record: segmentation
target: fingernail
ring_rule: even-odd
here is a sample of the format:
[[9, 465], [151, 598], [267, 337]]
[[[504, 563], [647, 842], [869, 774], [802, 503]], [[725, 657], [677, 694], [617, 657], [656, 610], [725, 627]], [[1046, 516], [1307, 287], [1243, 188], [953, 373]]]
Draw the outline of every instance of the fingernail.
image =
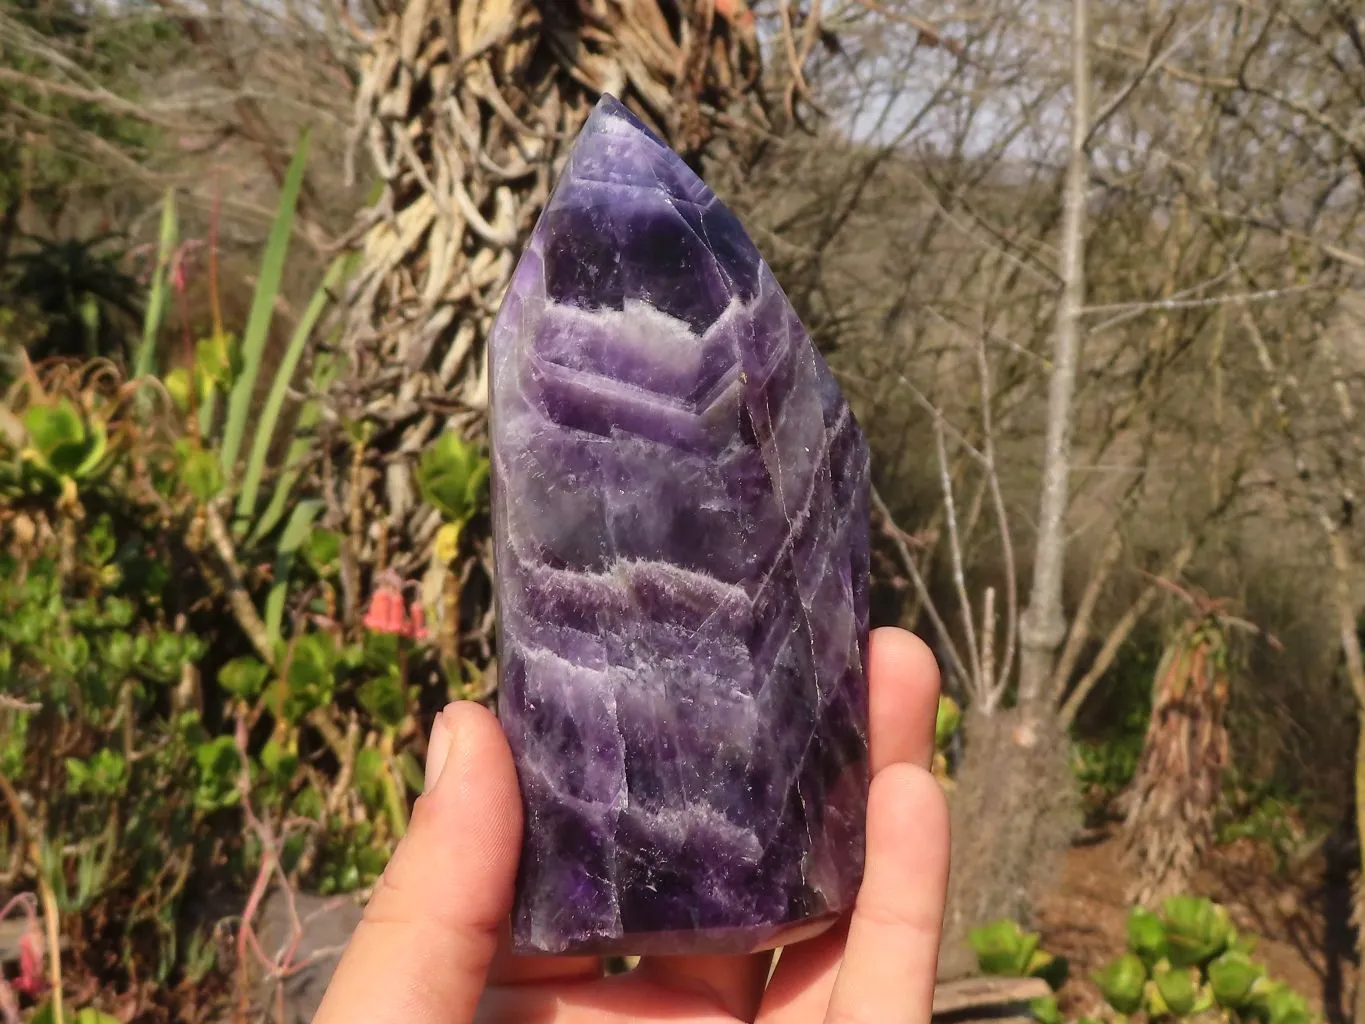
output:
[[428, 748], [424, 779], [424, 792], [430, 792], [439, 778], [449, 754], [452, 736], [444, 717], [444, 712], [438, 712], [433, 724], [428, 743]]

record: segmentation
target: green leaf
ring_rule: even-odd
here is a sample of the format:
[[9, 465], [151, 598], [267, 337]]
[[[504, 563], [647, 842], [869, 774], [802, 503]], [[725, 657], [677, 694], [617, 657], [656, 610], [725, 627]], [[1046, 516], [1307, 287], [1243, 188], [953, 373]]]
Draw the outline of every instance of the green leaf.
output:
[[188, 413], [194, 401], [194, 380], [191, 371], [184, 367], [177, 367], [169, 372], [163, 379], [163, 383], [175, 406], [181, 413]]
[[1128, 949], [1140, 957], [1149, 968], [1167, 956], [1166, 930], [1164, 924], [1154, 913], [1140, 906], [1136, 906], [1131, 909], [1126, 922], [1126, 933]]
[[170, 683], [178, 677], [185, 663], [192, 660], [193, 648], [185, 636], [167, 631], [161, 631], [156, 634], [146, 646], [145, 652], [139, 660], [141, 670], [157, 682]]
[[201, 386], [206, 393], [210, 389], [210, 385], [216, 387], [226, 387], [231, 381], [231, 361], [230, 340], [228, 336], [222, 335], [201, 339], [196, 343], [195, 354], [195, 373], [201, 380]]
[[294, 556], [308, 535], [314, 521], [323, 508], [322, 501], [308, 500], [296, 505], [278, 543], [272, 585], [267, 596], [265, 618], [268, 638], [273, 647], [281, 638], [285, 601], [292, 572]]
[[1172, 1010], [1168, 1007], [1161, 990], [1153, 980], [1149, 979], [1143, 986], [1143, 996], [1142, 1005], [1146, 1012], [1149, 1020], [1157, 1020], [1174, 1015]]
[[[185, 959], [185, 974], [191, 985], [200, 985], [215, 965], [217, 954], [216, 944], [211, 934], [201, 929], [196, 929], [192, 934]], [[298, 836], [291, 836], [291, 839], [303, 839]]]
[[961, 710], [959, 706], [950, 696], [943, 694], [939, 699], [936, 715], [935, 728], [935, 743], [937, 748], [941, 750], [947, 747], [960, 726], [961, 720]]
[[288, 750], [276, 740], [273, 739], [267, 742], [260, 755], [261, 765], [277, 785], [285, 786], [292, 780], [299, 763], [298, 754]]
[[368, 806], [375, 809], [383, 805], [383, 777], [385, 770], [383, 755], [374, 747], [366, 747], [359, 752], [355, 760], [354, 774], [355, 786]]
[[86, 551], [86, 557], [94, 566], [101, 567], [114, 557], [117, 549], [117, 539], [112, 521], [107, 514], [102, 514], [88, 527], [82, 539], [82, 543]]
[[372, 677], [361, 685], [357, 694], [359, 701], [377, 724], [389, 728], [396, 728], [402, 721], [406, 713], [405, 693], [400, 673], [396, 665], [386, 673]]
[[1256, 1014], [1267, 1024], [1312, 1024], [1313, 1018], [1306, 999], [1294, 991], [1284, 982], [1276, 981], [1260, 986], [1255, 1005]]
[[309, 146], [310, 131], [305, 129], [286, 173], [274, 220], [268, 238], [241, 347], [243, 362], [242, 372], [234, 382], [229, 401], [227, 420], [222, 438], [221, 467], [226, 477], [234, 474], [244, 435], [289, 244], [298, 196], [303, 181]]
[[1207, 971], [1210, 987], [1219, 1005], [1231, 1010], [1240, 1010], [1251, 1004], [1253, 986], [1265, 975], [1264, 968], [1252, 961], [1243, 951], [1228, 951], [1208, 964]]
[[181, 479], [187, 489], [198, 501], [208, 503], [221, 492], [224, 486], [224, 478], [221, 466], [212, 453], [196, 446], [189, 438], [183, 438], [175, 444], [181, 460], [180, 465]]
[[1196, 968], [1175, 968], [1159, 966], [1153, 973], [1152, 979], [1169, 1011], [1179, 1016], [1184, 1016], [1192, 1012], [1196, 1002], [1200, 981], [1200, 974]]
[[[313, 444], [310, 432], [321, 417], [321, 408], [317, 402], [308, 402], [301, 408], [296, 425], [296, 438], [290, 445], [281, 474], [272, 492], [270, 500], [251, 533], [249, 542], [257, 543], [272, 531], [283, 517], [292, 488], [302, 469], [303, 463]], [[311, 390], [318, 392], [326, 390], [337, 376], [338, 362], [322, 352], [314, 359]]]
[[363, 847], [357, 854], [356, 862], [365, 883], [373, 881], [385, 870], [389, 857], [388, 852], [380, 847], [372, 846]]
[[424, 769], [410, 751], [405, 751], [396, 757], [396, 763], [406, 785], [414, 793], [421, 794], [425, 789]]
[[92, 792], [104, 796], [117, 796], [125, 789], [129, 774], [127, 762], [120, 752], [106, 748], [95, 753], [88, 761], [89, 771], [89, 785]]
[[1032, 999], [1029, 1004], [1030, 1012], [1034, 1019], [1043, 1024], [1061, 1024], [1061, 1017], [1056, 998], [1052, 995]]
[[1226, 909], [1205, 898], [1186, 896], [1175, 896], [1166, 900], [1163, 905], [1168, 956], [1173, 966], [1181, 967], [1202, 965], [1225, 950], [1233, 935], [1233, 931]]
[[67, 780], [67, 791], [74, 794], [80, 794], [88, 783], [90, 772], [86, 765], [78, 759], [68, 757], [65, 761]]
[[142, 338], [134, 360], [134, 376], [141, 377], [153, 372], [157, 338], [161, 327], [166, 300], [168, 271], [178, 237], [178, 228], [174, 190], [168, 190], [163, 205], [158, 244], [157, 264], [152, 276], [150, 291], [144, 315]]
[[236, 510], [239, 518], [248, 519], [254, 511], [267, 457], [288, 390], [310, 337], [336, 289], [355, 264], [358, 253], [346, 253], [334, 259], [297, 324], [275, 373], [270, 392], [255, 428], [251, 451], [244, 474]]
[[301, 817], [314, 820], [318, 820], [322, 815], [324, 808], [324, 802], [321, 794], [314, 786], [308, 785], [298, 793], [292, 802], [291, 807], [292, 811]]
[[89, 441], [82, 416], [70, 401], [63, 399], [53, 405], [35, 405], [26, 412], [24, 422], [32, 446], [39, 456], [44, 467], [57, 474], [72, 475], [87, 457]]
[[315, 708], [331, 702], [335, 681], [334, 676], [338, 655], [330, 634], [317, 632], [303, 635], [295, 641], [289, 659], [281, 711], [287, 721], [294, 723]]
[[127, 627], [133, 620], [135, 613], [134, 605], [130, 600], [111, 596], [105, 599], [103, 612], [106, 624], [119, 628]]
[[1124, 953], [1091, 976], [1110, 1006], [1121, 1014], [1134, 1014], [1142, 1007], [1144, 1000], [1144, 988], [1147, 978], [1147, 968], [1136, 954]]
[[252, 700], [262, 691], [269, 674], [269, 668], [256, 657], [239, 657], [228, 662], [219, 670], [218, 680], [225, 690], [242, 700]]
[[489, 473], [489, 462], [470, 444], [453, 431], [445, 431], [420, 457], [416, 476], [419, 489], [424, 501], [438, 510], [449, 523], [464, 523], [477, 512], [483, 488]]
[[303, 557], [318, 576], [325, 578], [335, 574], [339, 570], [342, 539], [342, 535], [336, 531], [318, 527], [311, 531], [302, 548]]
[[93, 1008], [86, 1008], [77, 1012], [72, 1019], [73, 1024], [121, 1024], [119, 1019]]
[[241, 799], [236, 783], [243, 766], [232, 736], [224, 735], [200, 744], [194, 750], [194, 757], [197, 773], [197, 784], [194, 795], [194, 806], [202, 811], [209, 812], [234, 805]]
[[980, 969], [983, 974], [1010, 977], [1022, 977], [1027, 975], [1027, 970], [1040, 941], [1039, 934], [1023, 932], [1013, 920], [1004, 919], [970, 930], [969, 941], [977, 957]]

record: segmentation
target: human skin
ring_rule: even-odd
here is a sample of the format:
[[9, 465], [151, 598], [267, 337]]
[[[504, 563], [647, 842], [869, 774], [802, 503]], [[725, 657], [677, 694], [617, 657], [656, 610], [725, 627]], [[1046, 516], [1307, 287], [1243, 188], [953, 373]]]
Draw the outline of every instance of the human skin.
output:
[[514, 957], [509, 953], [507, 931], [523, 823], [513, 758], [495, 716], [474, 702], [452, 703], [438, 715], [429, 743], [426, 792], [418, 799], [409, 829], [380, 880], [324, 998], [314, 1024], [623, 1024], [628, 1021], [703, 1024], [743, 1021], [761, 1024], [929, 1024], [948, 875], [949, 825], [943, 791], [930, 772], [940, 673], [927, 646], [909, 631], [874, 629], [869, 644], [871, 790], [869, 794], [865, 872], [855, 906], [834, 927], [813, 939], [783, 948], [774, 971], [771, 952], [741, 956], [645, 957], [632, 972], [605, 978], [603, 961], [593, 957]]

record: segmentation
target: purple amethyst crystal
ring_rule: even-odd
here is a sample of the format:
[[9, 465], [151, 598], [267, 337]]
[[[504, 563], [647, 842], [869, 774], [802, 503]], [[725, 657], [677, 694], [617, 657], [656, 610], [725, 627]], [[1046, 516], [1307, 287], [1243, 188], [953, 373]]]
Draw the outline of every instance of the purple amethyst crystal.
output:
[[515, 757], [525, 809], [525, 833], [512, 926], [515, 948], [522, 953], [739, 953], [771, 947], [820, 930], [851, 904], [862, 875], [867, 784], [868, 447], [842, 393], [766, 264], [736, 218], [686, 165], [617, 101], [606, 96], [588, 120], [515, 273], [490, 338], [494, 525], [500, 629], [500, 715]]

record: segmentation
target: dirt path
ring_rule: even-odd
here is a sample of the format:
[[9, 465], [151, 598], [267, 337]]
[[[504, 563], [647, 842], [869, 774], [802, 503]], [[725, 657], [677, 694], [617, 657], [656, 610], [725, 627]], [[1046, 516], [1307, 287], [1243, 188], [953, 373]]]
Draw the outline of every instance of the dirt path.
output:
[[[1294, 879], [1275, 871], [1270, 857], [1247, 842], [1220, 848], [1210, 869], [1200, 878], [1195, 891], [1226, 904], [1238, 928], [1260, 937], [1254, 955], [1267, 965], [1272, 975], [1289, 982], [1332, 1021], [1344, 1020], [1343, 1011], [1352, 988], [1355, 966], [1350, 960], [1349, 892], [1325, 884], [1321, 864], [1309, 863]], [[1114, 839], [1106, 837], [1071, 850], [1063, 883], [1039, 911], [1044, 947], [1071, 960], [1071, 979], [1058, 999], [1065, 1016], [1096, 1015], [1102, 1001], [1088, 975], [1123, 950], [1128, 906], [1123, 891], [1126, 880]]]

